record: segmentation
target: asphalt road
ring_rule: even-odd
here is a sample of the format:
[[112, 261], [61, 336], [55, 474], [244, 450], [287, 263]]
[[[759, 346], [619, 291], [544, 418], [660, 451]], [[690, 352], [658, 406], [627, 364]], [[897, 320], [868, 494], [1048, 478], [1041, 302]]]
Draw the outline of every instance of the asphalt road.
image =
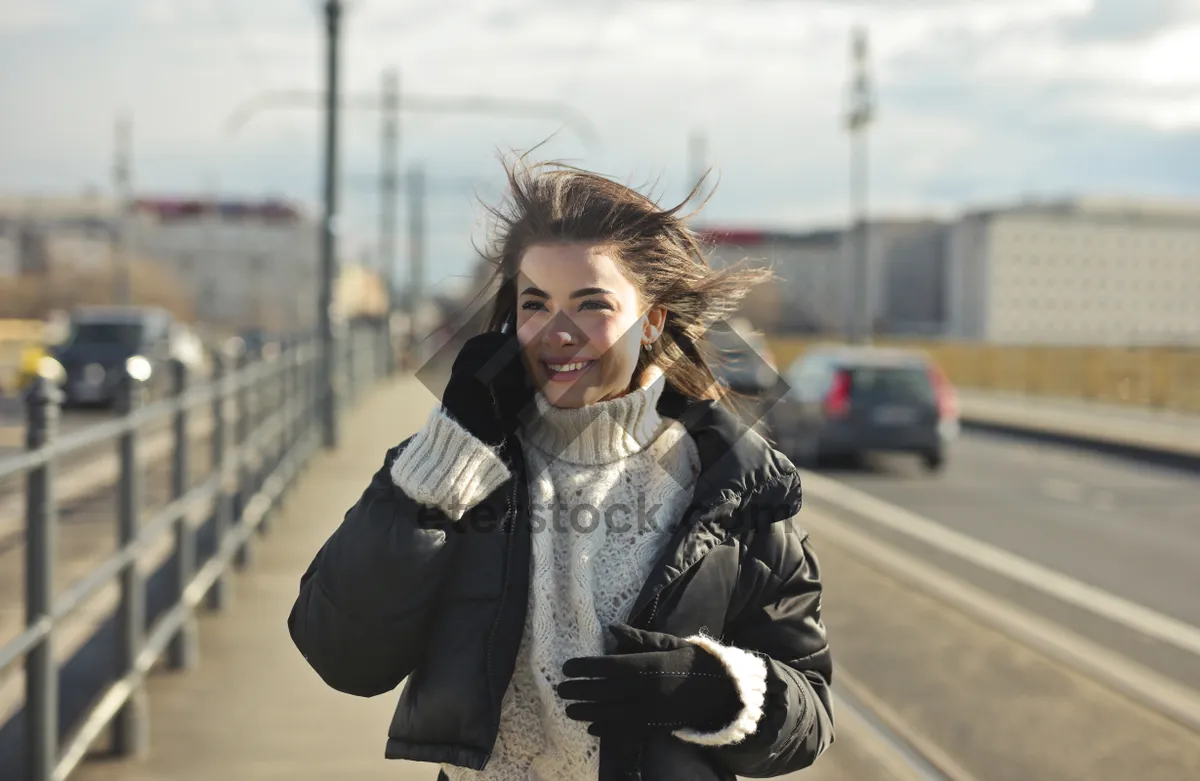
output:
[[912, 732], [963, 771], [952, 777], [980, 781], [1062, 781], [1066, 779], [1188, 781], [1200, 778], [1200, 736], [1115, 693], [1102, 682], [1053, 661], [982, 622], [955, 609], [835, 543], [822, 520], [832, 514], [810, 507], [806, 512], [823, 573], [826, 595], [823, 613], [835, 662], [834, 677], [850, 674]]
[[[1137, 463], [1124, 458], [1000, 435], [969, 433], [956, 442], [943, 473], [929, 476], [911, 459], [895, 456], [869, 456], [862, 464], [825, 468], [822, 473], [949, 528], [1195, 627], [1200, 626], [1200, 480], [1196, 473]], [[1148, 666], [1200, 689], [1200, 658], [1043, 595], [860, 519], [880, 538], [1050, 618]]]

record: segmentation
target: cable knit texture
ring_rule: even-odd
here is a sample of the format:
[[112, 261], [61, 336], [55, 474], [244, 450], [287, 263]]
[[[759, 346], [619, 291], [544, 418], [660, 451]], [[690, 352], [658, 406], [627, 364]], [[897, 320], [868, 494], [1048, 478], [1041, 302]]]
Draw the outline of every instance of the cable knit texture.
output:
[[[613, 642], [606, 625], [627, 620], [634, 601], [688, 503], [701, 465], [696, 447], [681, 422], [662, 419], [655, 409], [664, 384], [660, 375], [651, 375], [650, 384], [619, 398], [576, 409], [557, 409], [540, 392], [536, 397], [539, 414], [519, 432], [530, 477], [533, 528], [529, 609], [513, 676], [502, 702], [499, 735], [487, 766], [481, 772], [446, 764], [442, 768], [451, 781], [595, 781], [599, 771], [599, 739], [587, 733], [587, 724], [569, 719], [554, 687], [563, 680], [562, 665], [570, 658], [611, 653]], [[494, 452], [438, 410], [392, 467], [393, 481], [417, 501], [438, 506], [455, 519], [506, 480], [510, 473]], [[718, 656], [738, 685], [745, 707], [730, 725], [711, 734], [678, 729], [677, 737], [706, 745], [734, 743], [752, 732], [762, 711], [766, 672], [763, 662], [748, 652], [724, 647], [709, 637], [686, 638]]]
[[469, 508], [480, 502], [508, 479], [511, 473], [499, 456], [486, 444], [472, 435], [439, 407], [432, 412], [423, 428], [415, 434], [408, 446], [398, 455], [391, 469], [392, 482], [417, 502], [439, 508], [454, 520], [459, 520]]

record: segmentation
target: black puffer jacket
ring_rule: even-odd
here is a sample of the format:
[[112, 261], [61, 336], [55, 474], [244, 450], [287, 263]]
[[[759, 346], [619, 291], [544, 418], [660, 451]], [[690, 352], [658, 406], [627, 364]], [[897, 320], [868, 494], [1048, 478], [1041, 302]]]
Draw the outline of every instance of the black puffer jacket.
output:
[[[484, 768], [497, 737], [501, 701], [513, 672], [527, 607], [531, 548], [527, 484], [518, 450], [512, 478], [455, 524], [438, 511], [417, 504], [392, 484], [389, 467], [407, 441], [388, 453], [382, 468], [307, 569], [288, 623], [292, 638], [314, 669], [334, 689], [365, 697], [387, 693], [406, 680], [388, 735], [386, 757]], [[642, 589], [627, 622], [637, 627], [684, 637], [703, 629], [724, 643], [760, 653], [769, 660], [765, 712], [756, 732], [737, 745], [714, 748], [691, 744], [666, 734], [634, 747], [602, 740], [600, 781], [732, 781], [735, 775], [769, 778], [809, 766], [834, 740], [829, 687], [832, 665], [821, 615], [821, 582], [817, 559], [796, 517], [801, 505], [800, 479], [793, 465], [721, 406], [684, 398], [667, 388], [657, 407], [662, 415], [682, 420], [697, 444], [702, 468], [688, 512]]]

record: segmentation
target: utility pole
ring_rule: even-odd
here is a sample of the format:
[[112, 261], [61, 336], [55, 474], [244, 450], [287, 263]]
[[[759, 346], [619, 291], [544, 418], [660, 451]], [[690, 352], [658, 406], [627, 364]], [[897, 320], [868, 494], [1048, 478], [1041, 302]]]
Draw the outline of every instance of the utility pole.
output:
[[407, 180], [407, 198], [409, 209], [408, 227], [409, 249], [409, 282], [407, 294], [409, 321], [409, 354], [415, 360], [418, 337], [417, 317], [423, 294], [425, 251], [424, 241], [426, 184], [424, 168], [419, 164], [414, 164], [409, 170]]
[[329, 449], [337, 448], [339, 441], [337, 364], [337, 348], [332, 319], [334, 285], [337, 275], [336, 236], [338, 228], [337, 205], [339, 90], [339, 42], [343, 8], [340, 0], [326, 0], [324, 7], [326, 30], [326, 70], [324, 164], [324, 192], [320, 239], [319, 323], [321, 344], [320, 358], [322, 391], [321, 412], [323, 427], [323, 446]]
[[118, 116], [115, 127], [113, 177], [115, 216], [110, 236], [114, 303], [128, 305], [132, 300], [132, 285], [128, 242], [129, 218], [132, 199], [131, 190], [131, 123], [127, 116]]
[[873, 328], [872, 319], [871, 275], [869, 265], [868, 178], [868, 158], [867, 129], [876, 117], [871, 87], [868, 57], [868, 34], [864, 28], [858, 27], [852, 33], [851, 53], [853, 73], [850, 90], [850, 104], [846, 117], [846, 126], [851, 138], [850, 180], [852, 221], [850, 233], [853, 243], [853, 271], [849, 287], [846, 335], [850, 343], [867, 343], [870, 339]]
[[196, 307], [198, 318], [207, 321], [217, 321], [220, 316], [220, 309], [216, 302], [217, 276], [222, 273], [223, 259], [220, 254], [220, 231], [221, 227], [220, 186], [218, 177], [214, 174], [209, 177], [205, 187], [209, 194], [209, 201], [203, 217], [204, 223], [204, 262], [194, 265], [192, 272], [193, 283], [200, 294]]
[[380, 190], [380, 226], [378, 259], [379, 271], [390, 287], [394, 283], [399, 166], [399, 143], [400, 99], [398, 75], [394, 69], [384, 72], [381, 105], [382, 131]]
[[[708, 149], [707, 136], [703, 131], [694, 130], [689, 137], [688, 151], [689, 157], [689, 190], [697, 185], [705, 171], [708, 157]], [[697, 193], [692, 204], [693, 208], [697, 208], [702, 200], [702, 193]]]
[[393, 319], [395, 290], [397, 200], [399, 156], [400, 97], [398, 73], [394, 70], [387, 70], [383, 75], [381, 108], [382, 126], [381, 140], [380, 223], [379, 245], [377, 255], [378, 271], [384, 283], [388, 300], [384, 325], [386, 352], [386, 369], [390, 375], [394, 370], [395, 347], [392, 341], [391, 323]]
[[[334, 238], [336, 207], [334, 187], [337, 178], [336, 145], [337, 123], [336, 110], [341, 108], [375, 111], [382, 109], [379, 93], [343, 96], [337, 89], [337, 52], [343, 4], [337, 0], [325, 0], [324, 13], [328, 30], [328, 89], [324, 92], [313, 90], [293, 90], [271, 91], [258, 95], [235, 109], [224, 121], [225, 133], [232, 135], [252, 117], [265, 109], [278, 108], [322, 108], [326, 115], [325, 213], [321, 228], [321, 273], [318, 312], [322, 342], [331, 345], [333, 341], [330, 307], [336, 270]], [[588, 118], [562, 102], [488, 96], [455, 96], [410, 94], [405, 92], [402, 110], [439, 114], [468, 114], [530, 118], [553, 118], [566, 123], [588, 144], [594, 147], [597, 142], [597, 130]], [[327, 446], [337, 441], [336, 401], [332, 396], [334, 369], [334, 357], [322, 358], [327, 403], [323, 405]], [[397, 85], [395, 112], [400, 110]]]

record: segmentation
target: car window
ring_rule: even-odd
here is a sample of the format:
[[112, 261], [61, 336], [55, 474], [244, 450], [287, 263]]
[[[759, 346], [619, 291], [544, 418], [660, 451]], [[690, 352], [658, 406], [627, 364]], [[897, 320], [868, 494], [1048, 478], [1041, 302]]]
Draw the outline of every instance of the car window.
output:
[[851, 377], [850, 390], [852, 398], [885, 401], [931, 404], [935, 402], [935, 393], [926, 367], [917, 363], [892, 366], [852, 366], [849, 371]]
[[118, 322], [85, 322], [73, 323], [69, 343], [75, 346], [102, 346], [117, 345], [125, 347], [134, 348], [141, 344], [143, 333], [142, 325], [138, 323]]

